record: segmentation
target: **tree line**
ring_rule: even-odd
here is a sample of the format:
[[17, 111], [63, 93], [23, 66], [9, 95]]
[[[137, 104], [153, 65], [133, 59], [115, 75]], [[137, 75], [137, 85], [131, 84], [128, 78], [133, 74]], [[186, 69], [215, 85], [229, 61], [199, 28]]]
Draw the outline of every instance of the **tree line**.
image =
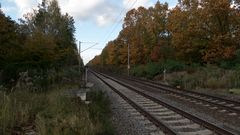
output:
[[135, 65], [146, 64], [152, 62], [163, 62], [170, 59], [171, 60], [181, 61], [187, 64], [197, 63], [202, 64], [210, 63], [218, 65], [226, 62], [228, 66], [231, 66], [239, 61], [240, 63], [240, 2], [237, 0], [180, 0], [174, 8], [170, 9], [167, 3], [160, 3], [159, 1], [152, 7], [147, 8], [141, 7], [128, 11], [124, 19], [121, 31], [116, 39], [107, 43], [101, 54], [89, 62], [90, 65], [127, 65], [127, 58], [128, 44], [130, 48], [130, 64]]
[[19, 19], [19, 23], [13, 20], [9, 17], [4, 14], [0, 7], [0, 73], [1, 77], [0, 80], [4, 83], [8, 83], [11, 81], [16, 81], [19, 76], [19, 73], [27, 70], [34, 69], [43, 71], [50, 69], [57, 69], [68, 66], [74, 65], [78, 63], [78, 54], [74, 36], [75, 30], [73, 17], [67, 14], [62, 14], [58, 4], [57, 0], [43, 0], [33, 12], [25, 14], [23, 19]]

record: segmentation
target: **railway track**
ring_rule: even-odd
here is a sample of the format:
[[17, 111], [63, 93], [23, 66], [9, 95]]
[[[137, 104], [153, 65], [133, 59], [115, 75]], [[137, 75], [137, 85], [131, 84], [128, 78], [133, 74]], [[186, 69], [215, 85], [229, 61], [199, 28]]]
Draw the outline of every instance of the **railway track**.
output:
[[240, 102], [223, 98], [215, 96], [205, 94], [197, 92], [186, 90], [181, 89], [169, 86], [164, 84], [158, 83], [151, 81], [133, 78], [129, 78], [125, 77], [121, 79], [132, 81], [139, 84], [140, 85], [144, 85], [148, 87], [155, 88], [154, 92], [165, 92], [170, 94], [178, 98], [184, 99], [189, 101], [198, 105], [202, 105], [210, 108], [218, 110], [218, 112], [228, 114], [226, 115], [236, 116], [236, 118], [240, 119]]
[[155, 125], [164, 132], [158, 134], [181, 135], [211, 135], [215, 134], [226, 135], [232, 135], [236, 134], [232, 132], [215, 125], [195, 116], [173, 106], [156, 98], [146, 94], [132, 86], [124, 82], [118, 80], [112, 77], [90, 70], [92, 73], [118, 94], [145, 117], [151, 121]]

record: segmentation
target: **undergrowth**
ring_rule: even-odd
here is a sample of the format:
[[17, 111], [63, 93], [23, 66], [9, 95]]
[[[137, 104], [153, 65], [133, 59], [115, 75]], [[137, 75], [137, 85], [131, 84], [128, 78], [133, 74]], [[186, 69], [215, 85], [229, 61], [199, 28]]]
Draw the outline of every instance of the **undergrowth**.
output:
[[[88, 98], [92, 102], [88, 105], [82, 102], [81, 102], [79, 98], [68, 97], [67, 90], [72, 89], [79, 89], [80, 74], [74, 69], [60, 71], [52, 70], [47, 71], [48, 74], [45, 76], [41, 73], [34, 71], [23, 72], [20, 76], [15, 86], [12, 86], [11, 89], [0, 84], [0, 135], [25, 134], [30, 130], [35, 131], [37, 135], [112, 135], [113, 131], [110, 120], [111, 114], [108, 97], [104, 93], [99, 90], [90, 91]], [[47, 84], [47, 88], [43, 86]]]
[[35, 130], [38, 135], [96, 135], [94, 134], [103, 135], [109, 135], [113, 134], [113, 129], [111, 125], [110, 119], [111, 113], [109, 106], [109, 101], [103, 92], [98, 91], [94, 91], [90, 92], [89, 100], [93, 101], [91, 104], [87, 105], [83, 103], [77, 98], [70, 98], [66, 96], [66, 91], [57, 89], [59, 90], [54, 90], [44, 93], [39, 93], [31, 92], [26, 90], [18, 91], [8, 94], [1, 92], [0, 95], [0, 134], [7, 135], [18, 133], [25, 133], [24, 129], [31, 127]]
[[180, 62], [176, 61], [169, 60], [162, 63], [150, 63], [145, 65], [141, 65], [135, 66], [131, 69], [131, 74], [134, 76], [140, 77], [144, 77], [150, 79], [155, 79], [164, 81], [163, 75], [164, 69], [166, 73], [165, 78], [166, 76], [165, 81], [169, 83], [170, 85], [187, 89], [196, 89], [200, 88], [209, 89], [224, 89], [228, 90], [236, 88], [240, 88], [240, 71], [236, 66], [231, 68], [226, 69], [216, 65], [204, 65], [196, 64], [186, 65]]

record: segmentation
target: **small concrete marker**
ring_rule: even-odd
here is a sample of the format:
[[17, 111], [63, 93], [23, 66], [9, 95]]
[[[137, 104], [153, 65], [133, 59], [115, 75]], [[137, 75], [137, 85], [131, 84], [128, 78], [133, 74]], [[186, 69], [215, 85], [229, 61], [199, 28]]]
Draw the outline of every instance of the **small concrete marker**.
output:
[[87, 92], [86, 89], [79, 89], [81, 90], [76, 93], [77, 97], [81, 97], [79, 98], [83, 101], [86, 101], [86, 96]]

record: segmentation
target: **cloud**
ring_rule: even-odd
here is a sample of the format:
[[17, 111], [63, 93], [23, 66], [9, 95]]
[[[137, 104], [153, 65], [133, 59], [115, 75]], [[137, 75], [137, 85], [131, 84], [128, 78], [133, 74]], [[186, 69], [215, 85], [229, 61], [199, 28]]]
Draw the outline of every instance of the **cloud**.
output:
[[152, 4], [151, 0], [123, 0], [123, 4], [126, 9], [128, 10], [132, 8], [136, 8], [141, 6], [148, 7], [151, 5], [152, 5]]
[[1, 9], [4, 13], [8, 13], [16, 11], [16, 8], [14, 7], [2, 7]]
[[114, 19], [113, 19], [116, 15], [119, 9], [118, 6], [117, 6], [112, 3], [107, 2], [107, 0], [87, 0], [89, 1], [83, 0], [60, 0], [60, 4], [63, 12], [66, 12], [70, 14], [77, 20], [83, 21], [90, 20], [95, 21], [98, 26], [103, 26], [113, 22]]
[[62, 8], [63, 12], [67, 12], [77, 18], [85, 18], [91, 15], [96, 7], [103, 2], [105, 1], [103, 0], [86, 0], [88, 1], [84, 0], [60, 0], [59, 3], [60, 1], [60, 5]]
[[36, 4], [41, 2], [41, 0], [13, 0], [16, 5], [18, 13], [18, 16], [21, 17], [25, 14], [29, 12], [32, 12], [33, 9], [36, 9], [38, 4]]
[[[84, 21], [93, 21], [99, 26], [104, 26], [108, 24], [113, 23], [114, 18], [118, 13], [120, 9], [121, 8], [117, 5], [113, 3], [109, 2], [109, 0], [58, 0], [60, 6], [63, 13], [68, 13], [72, 16], [73, 16], [75, 20]], [[42, 2], [42, 0], [11, 0], [15, 3], [17, 10], [15, 11], [19, 12], [17, 14], [18, 17], [22, 17], [25, 14], [32, 11], [37, 8], [38, 4]]]
[[[81, 22], [88, 21], [94, 21], [99, 27], [105, 26], [109, 24], [115, 23], [116, 19], [116, 18], [119, 14], [120, 10], [125, 9], [125, 10], [129, 10], [131, 8], [135, 8], [141, 6], [148, 6], [151, 4], [151, 0], [124, 0], [117, 2], [115, 0], [115, 2], [107, 0], [58, 0], [60, 6], [63, 13], [68, 13], [72, 16], [73, 16], [76, 21], [83, 21]], [[40, 4], [42, 0], [12, 0], [15, 4], [17, 8], [18, 13], [17, 16], [20, 17], [29, 12], [32, 12], [32, 10], [37, 8], [39, 2]]]

